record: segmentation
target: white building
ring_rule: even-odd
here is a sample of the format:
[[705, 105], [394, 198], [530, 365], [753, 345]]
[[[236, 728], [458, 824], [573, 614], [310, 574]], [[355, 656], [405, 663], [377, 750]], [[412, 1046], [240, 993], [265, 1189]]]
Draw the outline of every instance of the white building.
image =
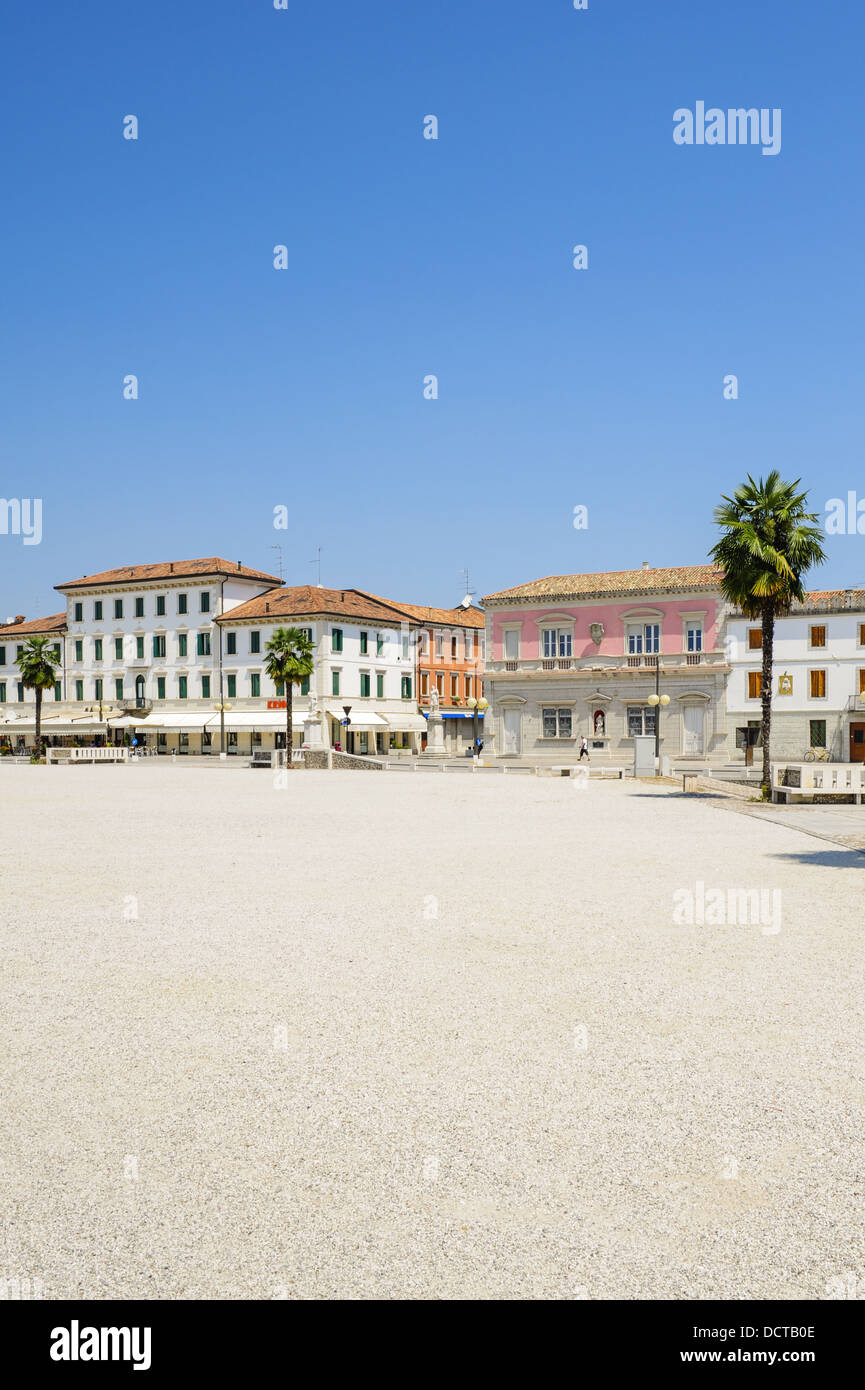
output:
[[[833, 761], [865, 761], [865, 590], [844, 590], [808, 593], [803, 604], [795, 604], [790, 614], [776, 619], [774, 637], [771, 756], [801, 759], [809, 748], [827, 748]], [[727, 623], [727, 650], [730, 667], [727, 689], [728, 747], [732, 761], [744, 761], [747, 742], [756, 743], [761, 722], [762, 634], [760, 623], [733, 612]]]

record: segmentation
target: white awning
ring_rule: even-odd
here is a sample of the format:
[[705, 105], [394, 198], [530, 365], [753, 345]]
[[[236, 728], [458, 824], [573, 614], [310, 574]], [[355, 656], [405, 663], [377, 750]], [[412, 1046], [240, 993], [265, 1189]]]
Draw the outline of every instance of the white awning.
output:
[[388, 714], [386, 722], [390, 730], [396, 732], [426, 732], [427, 722], [424, 715], [406, 712], [400, 713]]
[[125, 715], [108, 720], [110, 729], [130, 729], [142, 726], [142, 719], [129, 715]]
[[133, 720], [134, 727], [145, 730], [150, 729], [156, 729], [162, 731], [177, 731], [186, 732], [190, 730], [201, 730], [208, 725], [208, 721], [212, 717], [208, 710], [195, 711], [157, 711], [146, 717]]
[[[224, 717], [226, 730], [233, 731], [245, 730], [266, 732], [273, 731], [285, 731], [286, 719], [285, 711], [266, 711], [262, 712], [252, 711], [228, 711]], [[220, 729], [220, 716], [218, 712], [207, 720], [207, 728], [211, 731]], [[292, 728], [299, 727], [305, 722], [303, 713], [292, 711]]]
[[[384, 730], [387, 726], [386, 720], [379, 715], [371, 711], [367, 711], [357, 707], [352, 707], [349, 717], [351, 722], [349, 728], [353, 731], [366, 731], [376, 729]], [[341, 722], [346, 716], [343, 708], [330, 706], [327, 712], [335, 719]]]

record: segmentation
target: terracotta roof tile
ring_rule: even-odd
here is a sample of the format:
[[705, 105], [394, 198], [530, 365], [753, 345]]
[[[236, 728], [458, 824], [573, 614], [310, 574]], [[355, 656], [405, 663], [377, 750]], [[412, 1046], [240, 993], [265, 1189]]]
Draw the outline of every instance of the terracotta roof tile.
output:
[[452, 627], [461, 627], [477, 629], [483, 629], [485, 625], [485, 615], [481, 610], [475, 607], [447, 609], [413, 604], [390, 600], [376, 595], [369, 595], [377, 601], [388, 604], [404, 612], [421, 623], [437, 624]]
[[66, 611], [46, 617], [0, 626], [0, 638], [13, 638], [19, 636], [63, 631], [66, 627], [67, 616]]
[[278, 577], [217, 557], [198, 559], [122, 567], [85, 576], [54, 586], [60, 591], [84, 587], [100, 587], [110, 585], [183, 578], [224, 577], [238, 577], [258, 580], [275, 587], [283, 583]]
[[272, 619], [281, 617], [294, 619], [322, 617], [358, 618], [378, 622], [396, 624], [407, 620], [413, 626], [413, 620], [398, 608], [373, 598], [362, 591], [351, 589], [339, 590], [308, 585], [272, 590], [230, 610], [215, 621], [226, 623], [258, 618]]
[[549, 576], [488, 595], [483, 602], [517, 599], [560, 599], [607, 595], [698, 590], [718, 587], [721, 573], [714, 565], [705, 564], [694, 566], [655, 568], [610, 572]]

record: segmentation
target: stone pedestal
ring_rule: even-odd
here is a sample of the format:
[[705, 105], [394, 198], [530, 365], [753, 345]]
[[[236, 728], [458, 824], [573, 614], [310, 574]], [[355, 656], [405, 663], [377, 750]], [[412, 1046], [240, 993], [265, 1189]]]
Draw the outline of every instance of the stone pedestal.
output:
[[321, 750], [324, 746], [320, 713], [316, 710], [310, 710], [304, 718], [304, 745], [311, 750]]
[[440, 714], [430, 713], [427, 722], [427, 745], [424, 756], [445, 757], [444, 729], [443, 720]]

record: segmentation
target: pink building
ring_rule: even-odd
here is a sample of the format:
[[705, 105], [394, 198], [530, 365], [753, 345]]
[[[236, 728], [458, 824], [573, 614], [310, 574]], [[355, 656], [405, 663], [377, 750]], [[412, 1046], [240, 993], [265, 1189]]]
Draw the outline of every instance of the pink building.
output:
[[715, 567], [708, 565], [655, 569], [646, 564], [639, 570], [580, 575], [551, 576], [485, 597], [487, 657], [485, 687], [492, 708], [486, 731], [486, 753], [503, 758], [522, 758], [551, 763], [574, 761], [584, 734], [593, 759], [616, 764], [631, 763], [634, 735], [655, 732], [656, 707], [649, 700], [656, 693], [670, 697], [660, 714], [660, 752], [674, 764], [722, 762], [726, 757], [724, 618], [727, 614]]

